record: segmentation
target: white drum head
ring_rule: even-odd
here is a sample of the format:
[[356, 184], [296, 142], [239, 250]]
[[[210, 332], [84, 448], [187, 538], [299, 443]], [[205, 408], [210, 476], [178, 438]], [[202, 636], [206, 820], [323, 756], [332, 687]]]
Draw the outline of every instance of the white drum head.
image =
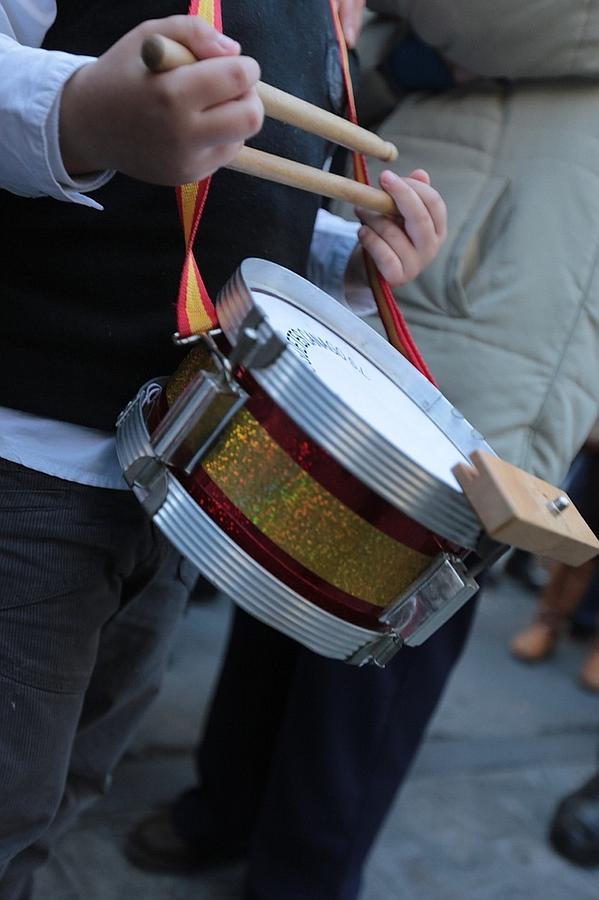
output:
[[466, 458], [432, 419], [415, 404], [412, 398], [361, 353], [325, 325], [280, 297], [253, 290], [255, 304], [266, 314], [269, 323], [286, 341], [292, 352], [342, 401], [348, 405], [361, 420], [436, 478], [457, 489], [458, 485], [452, 473], [452, 467]]

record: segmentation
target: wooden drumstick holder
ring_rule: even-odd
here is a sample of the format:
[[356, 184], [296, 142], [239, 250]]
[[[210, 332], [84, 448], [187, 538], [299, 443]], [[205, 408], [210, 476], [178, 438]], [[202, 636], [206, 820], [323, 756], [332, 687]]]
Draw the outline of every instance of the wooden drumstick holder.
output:
[[495, 540], [573, 566], [581, 565], [599, 554], [599, 541], [564, 491], [488, 453], [477, 451], [471, 457], [473, 465], [459, 464], [453, 468], [454, 474], [489, 536]]

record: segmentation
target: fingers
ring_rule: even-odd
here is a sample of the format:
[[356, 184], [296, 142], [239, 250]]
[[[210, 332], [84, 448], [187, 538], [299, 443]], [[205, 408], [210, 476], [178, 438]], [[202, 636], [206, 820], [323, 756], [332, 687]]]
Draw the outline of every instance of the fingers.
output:
[[156, 179], [155, 183], [172, 186], [187, 184], [200, 181], [214, 174], [217, 170], [231, 162], [243, 146], [243, 142], [231, 143], [227, 142], [207, 149], [203, 141], [198, 143], [197, 151], [195, 155], [191, 153], [186, 169], [180, 171], [179, 175], [166, 180], [161, 177]]
[[422, 170], [416, 170], [407, 178], [401, 178], [388, 171], [381, 174], [380, 184], [394, 199], [398, 212], [398, 217], [385, 216], [360, 208], [355, 211], [363, 226], [358, 233], [360, 242], [373, 257], [378, 268], [392, 286], [398, 286], [414, 279], [433, 260], [446, 236], [446, 207], [438, 192], [431, 186], [429, 174]]
[[340, 20], [347, 45], [350, 48], [354, 48], [361, 29], [365, 0], [338, 0], [338, 8]]
[[435, 255], [437, 247], [431, 243], [423, 249], [417, 249], [404, 231], [390, 218], [366, 211], [361, 218], [363, 226], [358, 233], [360, 242], [372, 255], [379, 269], [387, 280], [395, 286], [414, 280]]
[[264, 109], [260, 100], [255, 92], [250, 92], [242, 97], [226, 103], [222, 103], [211, 108], [201, 114], [201, 128], [202, 140], [209, 144], [225, 144], [231, 142], [241, 142], [254, 135], [261, 129], [264, 116]]
[[[401, 178], [388, 170], [381, 173], [380, 184], [393, 198], [399, 213], [404, 217], [404, 228], [417, 249], [421, 249], [436, 236], [441, 241], [445, 239], [446, 234], [447, 216], [445, 204], [439, 194], [430, 184], [430, 179], [426, 181], [415, 178]], [[424, 170], [416, 170], [421, 172], [428, 177]]]
[[161, 34], [183, 44], [199, 59], [229, 55], [239, 54], [240, 50], [239, 43], [219, 32], [199, 16], [191, 16], [180, 15], [145, 21], [140, 28], [142, 39], [153, 34]]
[[185, 178], [182, 183], [187, 183], [200, 180], [214, 174], [220, 167], [225, 166], [237, 155], [243, 146], [243, 141], [236, 143], [227, 143], [216, 146], [207, 151], [200, 148], [197, 165], [197, 171], [191, 174], [191, 177]]
[[164, 90], [173, 93], [174, 97], [184, 101], [192, 109], [208, 109], [219, 104], [245, 96], [252, 90], [260, 77], [260, 68], [257, 62], [249, 57], [235, 56], [231, 57], [206, 59], [196, 64], [182, 67], [153, 77], [163, 80]]
[[[258, 132], [263, 124], [264, 109], [255, 89], [260, 73], [259, 65], [254, 59], [233, 53], [199, 59], [197, 63], [186, 64], [162, 73], [146, 73], [145, 84], [150, 93], [147, 147], [153, 142], [155, 150], [151, 165], [143, 166], [149, 180], [156, 180], [161, 155], [167, 155], [165, 141], [168, 147], [168, 161], [162, 164], [158, 178], [167, 182], [182, 183], [201, 179], [232, 160], [245, 140]], [[214, 30], [198, 24], [194, 54], [199, 55], [201, 42], [204, 50], [214, 41]], [[174, 17], [170, 20], [172, 31], [183, 44], [180, 28], [185, 31], [187, 17]], [[187, 34], [186, 47], [194, 43]], [[154, 28], [153, 23], [145, 23], [148, 28]]]
[[195, 127], [197, 134], [205, 146], [214, 146], [225, 143], [242, 141], [256, 134], [262, 127], [264, 116], [264, 107], [254, 88], [260, 76], [260, 69], [255, 60], [248, 57], [228, 57], [201, 61], [196, 65], [188, 66], [165, 74], [166, 103], [175, 102], [183, 112], [188, 127]]
[[422, 169], [417, 169], [412, 171], [408, 177], [411, 179], [417, 180], [430, 185], [431, 181], [430, 176], [426, 170]]
[[403, 235], [392, 245], [373, 228], [367, 225], [363, 225], [358, 232], [359, 241], [364, 248], [372, 257], [379, 271], [392, 287], [397, 287], [414, 279], [419, 273], [417, 266], [417, 255], [415, 249], [407, 237]]

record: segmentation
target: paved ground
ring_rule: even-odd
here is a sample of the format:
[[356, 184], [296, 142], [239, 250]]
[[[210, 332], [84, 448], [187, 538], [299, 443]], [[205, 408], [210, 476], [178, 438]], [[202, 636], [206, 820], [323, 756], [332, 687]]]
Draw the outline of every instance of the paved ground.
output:
[[[599, 873], [577, 870], [551, 853], [544, 842], [545, 826], [558, 798], [581, 782], [593, 769], [599, 728], [599, 699], [580, 690], [574, 681], [585, 647], [566, 641], [553, 661], [532, 669], [512, 661], [504, 650], [510, 634], [531, 615], [532, 597], [507, 578], [486, 594], [469, 647], [450, 685], [409, 780], [388, 819], [370, 861], [362, 900], [598, 900]], [[229, 611], [227, 600], [193, 607], [181, 627], [173, 662], [163, 691], [116, 776], [112, 792], [65, 838], [55, 861], [47, 867], [38, 882], [38, 900], [238, 900], [242, 867], [229, 868], [208, 877], [181, 879], [145, 875], [127, 865], [119, 852], [123, 833], [154, 803], [168, 799], [191, 782], [190, 748], [195, 740], [226, 630]]]

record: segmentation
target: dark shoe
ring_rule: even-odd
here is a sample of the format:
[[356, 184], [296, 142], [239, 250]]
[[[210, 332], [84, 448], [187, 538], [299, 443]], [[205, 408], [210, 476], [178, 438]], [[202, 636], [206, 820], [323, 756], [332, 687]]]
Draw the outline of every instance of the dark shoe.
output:
[[553, 847], [558, 853], [577, 865], [590, 867], [599, 866], [599, 772], [577, 791], [565, 797], [559, 805], [550, 826], [549, 839]]
[[176, 874], [192, 874], [229, 864], [243, 858], [247, 849], [245, 845], [230, 843], [217, 844], [213, 841], [202, 844], [190, 844], [178, 836], [174, 829], [170, 806], [143, 819], [128, 835], [124, 848], [125, 855], [129, 862], [138, 868], [148, 871]]

